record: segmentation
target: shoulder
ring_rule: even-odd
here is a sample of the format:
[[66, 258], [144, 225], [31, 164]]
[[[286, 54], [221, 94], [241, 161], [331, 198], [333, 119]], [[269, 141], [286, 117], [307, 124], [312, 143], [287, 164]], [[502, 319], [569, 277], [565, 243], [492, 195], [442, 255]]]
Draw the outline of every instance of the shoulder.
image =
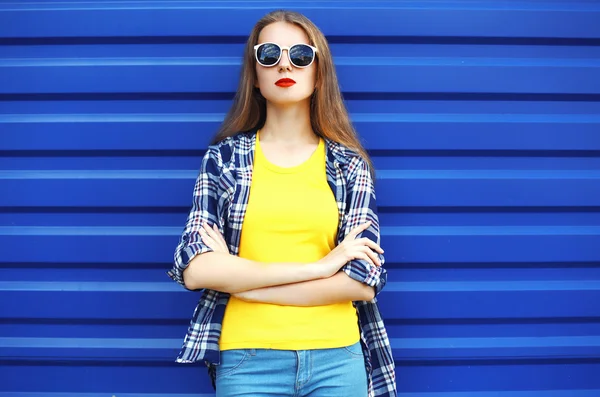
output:
[[340, 143], [325, 138], [328, 150], [327, 160], [330, 162], [337, 162], [341, 167], [344, 172], [344, 174], [349, 175], [357, 173], [370, 173], [371, 171], [368, 163], [360, 154]]
[[233, 136], [229, 137], [209, 146], [207, 150], [207, 156], [210, 158], [215, 160], [219, 165], [226, 166], [232, 163], [240, 156], [246, 155], [252, 152], [254, 145], [254, 141], [255, 131], [249, 132], [241, 132]]
[[350, 162], [355, 158], [360, 156], [354, 151], [342, 144], [338, 142], [325, 138], [326, 145], [328, 150], [328, 154], [331, 160], [337, 161], [342, 164], [346, 164]]

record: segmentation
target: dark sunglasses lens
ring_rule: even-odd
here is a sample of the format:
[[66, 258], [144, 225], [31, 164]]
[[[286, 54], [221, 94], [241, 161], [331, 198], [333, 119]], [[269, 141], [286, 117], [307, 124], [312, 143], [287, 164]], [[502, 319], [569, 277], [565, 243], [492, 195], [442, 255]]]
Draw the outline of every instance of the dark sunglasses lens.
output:
[[257, 59], [259, 63], [266, 66], [270, 66], [276, 64], [280, 56], [281, 51], [278, 45], [268, 43], [260, 46], [257, 50]]
[[305, 67], [311, 64], [314, 58], [314, 52], [312, 48], [307, 45], [299, 44], [301, 45], [294, 45], [290, 50], [290, 59], [293, 64], [298, 67]]

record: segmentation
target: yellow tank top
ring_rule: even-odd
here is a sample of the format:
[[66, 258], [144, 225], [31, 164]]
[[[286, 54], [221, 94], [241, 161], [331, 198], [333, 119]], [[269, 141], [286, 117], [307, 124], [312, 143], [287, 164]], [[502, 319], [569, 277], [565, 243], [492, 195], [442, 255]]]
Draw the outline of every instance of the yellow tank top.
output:
[[[321, 259], [335, 247], [338, 222], [338, 210], [335, 198], [327, 182], [325, 167], [326, 156], [324, 142], [322, 138], [316, 150], [306, 162], [294, 167], [280, 167], [268, 161], [261, 150], [259, 136], [257, 132], [252, 181], [248, 205], [242, 228], [239, 256], [261, 262], [291, 262], [310, 263]], [[220, 342], [220, 350], [248, 348], [267, 348], [285, 350], [299, 350], [340, 347], [350, 345], [360, 340], [356, 311], [351, 302], [312, 307], [284, 306], [247, 302], [231, 297], [225, 311]]]

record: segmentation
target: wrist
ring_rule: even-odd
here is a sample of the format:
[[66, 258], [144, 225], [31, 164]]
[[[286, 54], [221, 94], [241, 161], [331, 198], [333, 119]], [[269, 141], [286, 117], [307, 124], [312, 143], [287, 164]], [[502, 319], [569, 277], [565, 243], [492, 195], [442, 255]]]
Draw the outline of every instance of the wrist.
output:
[[308, 277], [307, 281], [318, 279], [323, 279], [328, 277], [329, 276], [325, 271], [325, 267], [321, 263], [317, 261], [318, 262], [313, 262], [302, 266], [304, 267]]

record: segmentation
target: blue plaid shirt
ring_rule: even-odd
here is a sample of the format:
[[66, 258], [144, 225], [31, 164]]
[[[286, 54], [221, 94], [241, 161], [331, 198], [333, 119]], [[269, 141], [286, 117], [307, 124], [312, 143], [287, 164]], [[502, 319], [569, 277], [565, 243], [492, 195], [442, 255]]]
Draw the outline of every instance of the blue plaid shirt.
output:
[[[168, 273], [173, 280], [184, 286], [183, 272], [194, 256], [212, 250], [203, 243], [199, 233], [202, 223], [217, 224], [227, 243], [231, 254], [238, 255], [242, 226], [250, 192], [256, 133], [248, 132], [231, 137], [209, 147], [203, 159], [200, 172], [195, 184], [192, 207], [174, 256], [174, 266]], [[369, 220], [373, 224], [358, 237], [366, 237], [380, 244], [380, 237], [373, 181], [367, 163], [356, 153], [333, 141], [326, 140], [327, 155], [326, 170], [328, 183], [335, 196], [339, 212], [338, 245], [351, 229]], [[395, 368], [390, 344], [375, 297], [372, 301], [353, 301], [358, 314], [361, 339], [369, 382], [369, 396], [396, 396]], [[230, 294], [208, 289], [204, 289], [194, 313], [182, 349], [176, 361], [180, 363], [189, 363], [204, 360], [207, 365], [214, 385], [215, 366], [220, 363], [219, 341], [225, 310]], [[374, 287], [377, 295], [384, 286], [388, 277], [384, 268], [371, 265], [363, 260], [353, 260], [341, 268], [350, 278]]]

